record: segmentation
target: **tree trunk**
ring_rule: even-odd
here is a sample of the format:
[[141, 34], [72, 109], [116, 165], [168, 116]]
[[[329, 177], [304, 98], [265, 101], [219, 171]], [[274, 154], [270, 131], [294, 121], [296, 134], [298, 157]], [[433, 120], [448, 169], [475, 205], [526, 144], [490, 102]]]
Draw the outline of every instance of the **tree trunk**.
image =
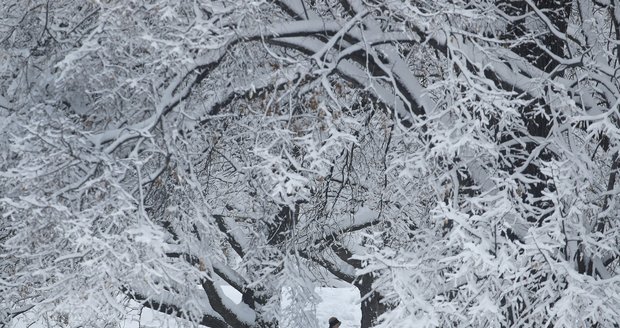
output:
[[361, 307], [362, 316], [361, 323], [361, 328], [369, 328], [374, 326], [377, 322], [378, 317], [386, 311], [386, 306], [381, 302], [382, 298], [380, 294], [373, 289], [374, 277], [370, 274], [365, 274], [356, 279], [355, 285], [359, 290], [362, 298]]

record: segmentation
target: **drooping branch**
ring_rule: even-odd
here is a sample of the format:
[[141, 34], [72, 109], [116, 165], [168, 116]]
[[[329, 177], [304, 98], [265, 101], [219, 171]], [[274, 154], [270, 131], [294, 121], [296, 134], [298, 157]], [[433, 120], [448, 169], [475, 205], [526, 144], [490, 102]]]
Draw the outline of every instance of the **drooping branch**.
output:
[[[242, 303], [238, 305], [234, 306], [225, 294], [223, 294], [210, 278], [202, 278], [201, 284], [209, 300], [209, 306], [220, 315], [231, 327], [249, 327], [253, 325], [248, 320], [244, 321], [240, 318], [247, 318], [247, 314], [253, 312], [257, 304], [266, 304], [266, 299], [257, 296], [253, 288], [248, 287], [244, 277], [220, 261], [203, 259], [195, 255], [191, 255], [183, 252], [168, 252], [167, 256], [173, 258], [182, 258], [190, 264], [194, 266], [199, 266], [201, 270], [207, 270], [207, 262], [209, 265], [209, 269], [232, 287], [242, 294]], [[244, 306], [248, 308], [242, 311], [245, 315], [240, 314], [235, 308]]]
[[196, 315], [192, 313], [188, 313], [183, 307], [169, 302], [169, 301], [156, 300], [150, 297], [148, 297], [129, 288], [124, 288], [123, 291], [130, 298], [155, 311], [185, 319], [203, 326], [215, 328], [231, 328], [222, 317], [215, 313]]
[[[353, 283], [356, 276], [354, 267], [346, 267], [350, 270], [343, 270], [344, 267], [333, 262], [333, 261], [326, 259], [321, 255], [314, 255], [310, 252], [305, 250], [299, 250], [298, 252], [302, 257], [312, 261], [324, 268], [337, 278], [348, 283]], [[348, 266], [347, 262], [344, 264]]]
[[211, 306], [216, 312], [220, 314], [225, 321], [232, 327], [247, 328], [253, 327], [256, 318], [253, 311], [244, 310], [243, 313], [249, 313], [253, 314], [249, 316], [241, 313], [233, 307], [232, 301], [229, 300], [214, 283], [212, 280], [206, 278], [201, 281], [201, 284], [209, 300]]

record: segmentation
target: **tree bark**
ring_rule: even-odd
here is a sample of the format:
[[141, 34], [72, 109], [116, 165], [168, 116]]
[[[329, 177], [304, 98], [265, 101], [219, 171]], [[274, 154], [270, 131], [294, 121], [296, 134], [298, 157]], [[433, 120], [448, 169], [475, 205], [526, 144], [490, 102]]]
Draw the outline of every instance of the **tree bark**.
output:
[[361, 304], [361, 311], [362, 315], [361, 322], [361, 328], [370, 328], [377, 324], [378, 317], [386, 311], [386, 306], [381, 302], [382, 296], [372, 287], [375, 280], [371, 272], [366, 274], [362, 275], [356, 280], [355, 285], [359, 290], [362, 299]]

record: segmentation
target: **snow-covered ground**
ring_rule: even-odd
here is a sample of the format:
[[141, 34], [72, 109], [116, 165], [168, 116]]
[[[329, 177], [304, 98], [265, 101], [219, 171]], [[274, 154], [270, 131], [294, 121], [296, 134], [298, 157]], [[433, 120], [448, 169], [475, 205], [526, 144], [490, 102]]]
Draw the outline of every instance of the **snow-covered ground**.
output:
[[[360, 296], [359, 292], [355, 287], [343, 288], [324, 288], [318, 287], [315, 291], [322, 301], [314, 309], [306, 309], [306, 313], [316, 318], [316, 327], [321, 328], [328, 328], [328, 318], [335, 316], [342, 322], [341, 328], [359, 328], [361, 319], [360, 300]], [[176, 319], [153, 311], [144, 307], [140, 312], [135, 305], [129, 316], [121, 325], [122, 328], [178, 328]], [[28, 325], [27, 320], [19, 317], [12, 321], [8, 328], [41, 328], [46, 327], [45, 321], [32, 325]], [[231, 287], [227, 288], [223, 287], [225, 294], [238, 304], [241, 300], [241, 295]]]
[[317, 293], [322, 297], [322, 302], [317, 305], [316, 310], [316, 317], [318, 321], [318, 327], [328, 327], [328, 319], [332, 316], [336, 316], [342, 323], [341, 328], [359, 328], [361, 319], [360, 298], [359, 291], [354, 287], [349, 288], [317, 288]]
[[[328, 328], [328, 318], [336, 316], [342, 323], [341, 328], [359, 328], [361, 319], [360, 300], [360, 294], [357, 288], [353, 287], [335, 288], [317, 287], [314, 292], [320, 297], [321, 301], [315, 306], [302, 309], [308, 319], [315, 321], [314, 325], [307, 327]], [[292, 306], [287, 299], [287, 293], [284, 292], [281, 306], [285, 314], [287, 311], [287, 307]], [[286, 317], [280, 323], [280, 327], [285, 328], [298, 328], [299, 325], [289, 323]], [[299, 312], [300, 309], [292, 309], [291, 312]]]
[[[361, 319], [360, 300], [360, 294], [356, 287], [344, 288], [327, 288], [317, 287], [315, 291], [322, 301], [316, 305], [315, 309], [305, 309], [305, 313], [312, 312], [310, 315], [316, 317], [316, 327], [321, 328], [328, 328], [328, 319], [335, 315], [342, 323], [341, 328], [359, 328]], [[167, 316], [152, 311], [148, 309], [143, 309], [141, 319], [140, 326], [135, 322], [127, 322], [124, 328], [143, 328], [168, 327], [172, 328], [176, 327], [175, 320]], [[224, 293], [236, 303], [241, 302], [241, 294], [231, 287], [227, 287], [223, 286]], [[297, 326], [292, 327], [288, 327], [284, 318], [282, 328], [297, 328]], [[287, 306], [286, 302], [283, 302], [283, 307]]]

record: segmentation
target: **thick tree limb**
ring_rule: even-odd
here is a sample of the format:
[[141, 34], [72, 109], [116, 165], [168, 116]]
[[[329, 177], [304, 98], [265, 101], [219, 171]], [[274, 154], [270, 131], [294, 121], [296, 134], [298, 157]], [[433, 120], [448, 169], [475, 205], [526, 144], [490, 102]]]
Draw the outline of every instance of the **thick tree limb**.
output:
[[186, 312], [182, 306], [153, 299], [125, 287], [124, 291], [130, 298], [153, 310], [187, 320], [191, 321], [200, 325], [213, 328], [231, 328], [221, 316], [214, 314], [205, 314], [197, 317], [193, 314]]

